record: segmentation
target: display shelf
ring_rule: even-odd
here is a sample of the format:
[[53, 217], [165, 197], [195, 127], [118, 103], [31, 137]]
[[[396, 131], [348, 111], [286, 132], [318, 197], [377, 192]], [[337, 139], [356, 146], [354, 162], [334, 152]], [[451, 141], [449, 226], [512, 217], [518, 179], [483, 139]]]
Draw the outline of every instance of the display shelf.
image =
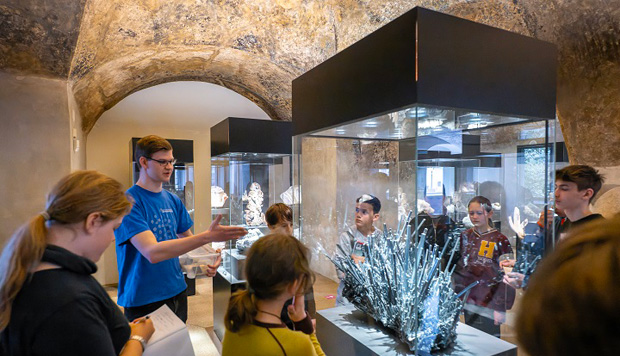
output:
[[245, 281], [245, 270], [244, 272], [246, 256], [240, 253], [235, 249], [227, 249], [222, 252], [223, 264], [229, 266], [228, 268], [222, 268], [223, 272], [223, 276], [230, 279], [231, 283], [237, 283]]
[[229, 213], [230, 212], [230, 208], [228, 207], [224, 207], [222, 208], [212, 208], [211, 211], [212, 215], [216, 215], [220, 214], [225, 215]]

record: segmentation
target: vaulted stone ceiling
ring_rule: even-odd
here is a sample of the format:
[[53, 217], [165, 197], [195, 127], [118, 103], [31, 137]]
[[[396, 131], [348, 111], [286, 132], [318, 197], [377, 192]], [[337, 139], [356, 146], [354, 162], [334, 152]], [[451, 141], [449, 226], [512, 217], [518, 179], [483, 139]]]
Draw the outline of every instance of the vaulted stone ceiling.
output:
[[[425, 7], [555, 43], [559, 49], [558, 96], [558, 113], [573, 162], [620, 166], [620, 59], [620, 0], [468, 0], [421, 0], [417, 1], [391, 0], [87, 0], [75, 1], [53, 0], [0, 0], [0, 69], [23, 73], [65, 78], [71, 84], [83, 118], [84, 132], [89, 132], [100, 115], [132, 92], [164, 82], [180, 80], [198, 80], [211, 82], [230, 88], [254, 101], [275, 120], [291, 120], [291, 80], [415, 6]], [[611, 144], [602, 144], [600, 138], [607, 135]]]
[[47, 76], [67, 78], [69, 74], [72, 59], [79, 33], [80, 25], [86, 0], [75, 1], [57, 0], [47, 0], [43, 2], [35, 0], [0, 0], [0, 68]]

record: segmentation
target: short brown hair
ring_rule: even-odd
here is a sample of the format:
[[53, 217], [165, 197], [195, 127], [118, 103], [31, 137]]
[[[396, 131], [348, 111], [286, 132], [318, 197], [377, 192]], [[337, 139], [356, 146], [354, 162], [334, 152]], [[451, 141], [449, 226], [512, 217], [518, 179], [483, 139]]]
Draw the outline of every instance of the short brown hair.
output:
[[275, 226], [282, 222], [293, 222], [293, 213], [291, 208], [287, 205], [283, 203], [277, 203], [270, 206], [267, 210], [265, 214], [265, 220], [268, 226]]
[[516, 328], [519, 342], [531, 356], [589, 355], [605, 356], [617, 355], [620, 348], [620, 339], [617, 334], [617, 327], [620, 317], [620, 215], [610, 220], [598, 220], [570, 232], [571, 237], [560, 242], [556, 250], [543, 261], [531, 279], [518, 315]]
[[135, 148], [134, 157], [135, 161], [139, 163], [140, 157], [151, 158], [154, 153], [161, 151], [168, 151], [172, 150], [171, 144], [165, 139], [159, 136], [154, 135], [150, 135], [142, 138], [137, 142]]
[[604, 181], [604, 176], [600, 174], [597, 170], [590, 166], [586, 165], [570, 165], [557, 171], [555, 177], [556, 181], [559, 180], [576, 183], [579, 191], [582, 191], [586, 189], [593, 189], [593, 194], [589, 201], [591, 202], [601, 188]]

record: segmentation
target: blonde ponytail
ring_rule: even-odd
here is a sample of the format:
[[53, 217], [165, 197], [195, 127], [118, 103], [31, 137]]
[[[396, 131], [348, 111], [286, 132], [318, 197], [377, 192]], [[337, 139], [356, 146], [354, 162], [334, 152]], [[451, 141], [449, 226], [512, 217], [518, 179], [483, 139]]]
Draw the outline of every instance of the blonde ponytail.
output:
[[46, 246], [46, 241], [47, 229], [45, 225], [46, 219], [40, 214], [21, 227], [15, 232], [4, 249], [0, 258], [0, 331], [4, 330], [7, 326], [10, 320], [12, 303], [15, 298], [21, 289], [30, 271], [38, 264], [41, 259]]
[[104, 222], [112, 220], [128, 213], [131, 208], [131, 204], [124, 192], [122, 185], [117, 181], [96, 171], [77, 171], [64, 177], [56, 184], [47, 197], [46, 210], [38, 215], [22, 226], [13, 234], [0, 256], [0, 331], [4, 330], [10, 322], [12, 304], [30, 274], [41, 261], [47, 244], [48, 226], [71, 224], [84, 221], [92, 213], [99, 212]]
[[225, 325], [227, 329], [233, 332], [237, 332], [245, 325], [253, 323], [255, 317], [257, 313], [257, 310], [252, 295], [252, 293], [247, 290], [239, 290], [231, 296], [225, 318]]

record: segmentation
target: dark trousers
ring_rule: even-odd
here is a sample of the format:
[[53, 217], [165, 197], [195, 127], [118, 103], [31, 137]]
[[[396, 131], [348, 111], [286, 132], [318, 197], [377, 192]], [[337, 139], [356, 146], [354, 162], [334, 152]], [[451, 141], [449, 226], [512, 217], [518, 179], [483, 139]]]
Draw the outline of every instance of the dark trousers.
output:
[[499, 338], [500, 336], [500, 325], [495, 325], [494, 320], [473, 312], [467, 311], [469, 310], [464, 310], [465, 322], [466, 324], [484, 332]]
[[171, 298], [161, 301], [151, 303], [146, 305], [134, 307], [124, 307], [124, 313], [129, 321], [133, 321], [134, 319], [142, 317], [153, 312], [165, 304], [185, 323], [186, 323], [188, 315], [188, 308], [187, 290], [186, 290]]

